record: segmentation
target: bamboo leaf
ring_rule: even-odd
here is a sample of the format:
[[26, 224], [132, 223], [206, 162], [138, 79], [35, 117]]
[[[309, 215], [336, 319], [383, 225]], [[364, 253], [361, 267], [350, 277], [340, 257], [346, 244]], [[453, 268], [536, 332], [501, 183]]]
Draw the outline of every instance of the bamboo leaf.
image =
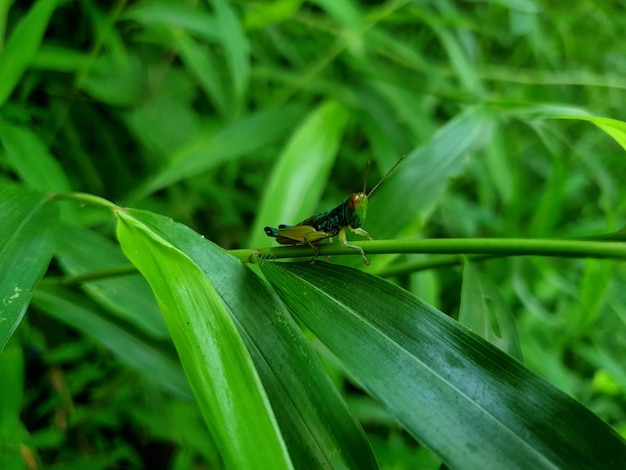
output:
[[483, 276], [470, 260], [466, 259], [464, 263], [463, 278], [463, 284], [461, 294], [461, 303], [459, 315], [459, 322], [467, 327], [480, 336], [517, 359], [523, 361], [522, 349], [512, 313], [502, 296], [493, 282]]
[[212, 285], [194, 262], [157, 233], [152, 226], [145, 224], [140, 211], [120, 211], [117, 234], [124, 252], [146, 278], [152, 287], [179, 355], [190, 385], [206, 422], [213, 434], [227, 466], [234, 468], [257, 468], [259, 462], [271, 463], [273, 468], [292, 468], [291, 463], [264, 390], [248, 353], [231, 317]]
[[56, 0], [38, 0], [31, 8], [28, 14], [23, 17], [15, 28], [0, 56], [0, 107], [3, 106], [17, 85], [39, 47], [50, 18], [57, 4]]
[[264, 262], [261, 266], [262, 271], [297, 316], [343, 363], [360, 384], [386, 407], [414, 437], [427, 446], [452, 468], [618, 468], [626, 465], [626, 442], [591, 412], [510, 357], [436, 310], [400, 288], [373, 276], [345, 267], [323, 263], [307, 264]]
[[44, 193], [19, 189], [6, 189], [0, 191], [0, 214], [2, 214], [2, 228], [0, 235], [0, 350], [4, 347], [19, 324], [31, 299], [32, 291], [44, 274], [52, 256], [58, 220], [58, 208], [49, 202], [49, 197]]
[[215, 11], [216, 24], [220, 32], [221, 42], [224, 48], [225, 54], [230, 71], [234, 93], [236, 99], [235, 103], [238, 111], [241, 106], [241, 102], [248, 84], [250, 72], [250, 46], [247, 38], [243, 33], [238, 19], [229, 3], [224, 0], [212, 0], [211, 2]]
[[71, 291], [59, 288], [41, 288], [34, 293], [33, 304], [46, 313], [61, 322], [93, 338], [108, 349], [125, 363], [161, 384], [164, 388], [186, 399], [191, 399], [191, 391], [187, 385], [183, 372], [179, 364], [145, 341], [105, 318], [101, 311], [93, 303]]
[[430, 141], [412, 151], [393, 174], [380, 187], [372, 197], [368, 207], [368, 218], [366, 224], [366, 229], [374, 239], [413, 237], [417, 233], [445, 190], [449, 179], [462, 171], [466, 163], [468, 153], [475, 151], [488, 141], [494, 118], [482, 107], [473, 107], [458, 115], [437, 131]]
[[186, 178], [193, 176], [223, 163], [240, 157], [266, 145], [283, 136], [292, 125], [293, 121], [298, 119], [301, 114], [300, 108], [293, 106], [286, 106], [281, 108], [267, 110], [247, 116], [216, 133], [203, 135], [183, 146], [174, 153], [170, 162], [167, 166], [158, 172], [137, 190], [132, 197], [139, 198]]
[[585, 120], [591, 122], [609, 135], [626, 151], [626, 123], [618, 120], [604, 117], [594, 116], [589, 117], [577, 116], [575, 119]]
[[[202, 272], [221, 300], [222, 305], [232, 316], [266, 390], [293, 462], [315, 462], [318, 467], [376, 468], [376, 461], [361, 429], [325, 372], [299, 329], [282, 303], [263, 281], [246, 266], [188, 228], [163, 217], [141, 211], [130, 211], [131, 215], [149, 227], [157, 237], [171, 242], [189, 257]], [[240, 415], [236, 422], [246, 428], [248, 416]], [[253, 442], [247, 445], [260, 445]]]
[[[82, 288], [99, 304], [120, 318], [133, 324], [152, 337], [157, 339], [170, 338], [165, 324], [147, 283], [139, 274], [127, 275], [122, 279], [116, 278], [87, 281], [82, 284]], [[119, 246], [103, 236], [89, 230], [64, 227], [63, 236], [59, 241], [56, 257], [66, 273], [76, 276], [85, 275], [119, 267], [128, 263], [127, 259], [120, 250]]]
[[61, 166], [38, 135], [28, 129], [12, 125], [0, 120], [0, 140], [6, 152], [7, 160], [19, 176], [21, 180], [28, 184], [31, 188], [43, 191], [60, 192], [69, 192], [72, 188]]
[[329, 101], [321, 105], [308, 116], [294, 133], [281, 155], [264, 190], [260, 206], [253, 225], [249, 242], [250, 246], [267, 246], [269, 241], [263, 231], [265, 225], [293, 224], [313, 214], [329, 175], [348, 119], [347, 111], [336, 102]]
[[15, 469], [24, 468], [25, 453], [29, 455], [33, 452], [24, 444], [28, 437], [28, 432], [20, 420], [20, 416], [24, 399], [24, 359], [22, 350], [18, 347], [11, 346], [0, 352], [0, 375], [5, 384], [11, 384], [3, 388], [0, 404], [0, 440], [2, 444], [2, 452], [0, 452], [0, 468], [7, 469]]

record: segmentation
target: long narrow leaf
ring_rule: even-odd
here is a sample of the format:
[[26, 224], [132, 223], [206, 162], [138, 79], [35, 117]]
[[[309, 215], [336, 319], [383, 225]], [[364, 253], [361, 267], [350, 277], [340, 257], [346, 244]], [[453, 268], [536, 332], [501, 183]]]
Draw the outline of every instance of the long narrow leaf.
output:
[[11, 166], [19, 176], [21, 180], [28, 184], [31, 188], [43, 191], [60, 192], [71, 192], [71, 187], [63, 169], [59, 163], [50, 152], [48, 148], [36, 133], [26, 128], [12, 125], [7, 122], [0, 121], [0, 140], [6, 152], [6, 158]]
[[476, 107], [468, 109], [447, 123], [434, 135], [430, 141], [411, 152], [388, 180], [386, 180], [372, 197], [368, 209], [368, 218], [365, 227], [375, 239], [411, 237], [415, 235], [445, 190], [449, 179], [462, 171], [467, 161], [468, 153], [475, 151], [488, 141], [493, 123], [492, 117], [484, 108]]
[[22, 350], [14, 345], [0, 352], [0, 375], [5, 384], [11, 385], [3, 387], [0, 403], [0, 439], [2, 443], [2, 452], [0, 452], [0, 468], [7, 469], [19, 469], [24, 468], [25, 455], [31, 455], [32, 451], [24, 443], [28, 437], [28, 433], [20, 419], [24, 396], [24, 358]]
[[253, 246], [268, 246], [270, 243], [263, 231], [265, 225], [294, 224], [308, 216], [312, 215], [326, 182], [334, 161], [341, 137], [347, 123], [348, 115], [346, 110], [336, 102], [326, 102], [312, 112], [295, 132], [281, 155], [265, 188], [260, 206], [253, 224], [249, 244]]
[[[251, 355], [269, 398], [288, 447], [293, 462], [313, 462], [321, 468], [377, 468], [376, 461], [361, 429], [327, 375], [300, 330], [287, 311], [285, 306], [260, 278], [240, 262], [184, 225], [151, 213], [132, 211], [132, 215], [164, 239], [169, 241], [188, 256], [203, 272], [232, 316], [246, 346]], [[238, 416], [242, 426], [246, 425], [247, 416]]]
[[4, 105], [6, 100], [11, 94], [39, 47], [50, 18], [57, 4], [57, 0], [38, 0], [31, 8], [27, 15], [20, 20], [0, 56], [0, 108]]
[[123, 362], [151, 378], [168, 390], [187, 399], [191, 399], [191, 391], [185, 381], [185, 377], [179, 364], [151, 345], [107, 319], [99, 312], [97, 307], [82, 297], [71, 291], [57, 287], [53, 289], [40, 287], [33, 295], [33, 305], [65, 324], [91, 337], [107, 348]]
[[523, 362], [523, 356], [514, 318], [509, 307], [493, 282], [483, 276], [472, 261], [466, 259], [464, 263], [463, 284], [461, 295], [461, 303], [459, 315], [459, 322], [472, 330], [472, 331], [517, 359]]
[[118, 212], [119, 221], [117, 233], [123, 250], [149, 282], [161, 309], [193, 392], [209, 428], [229, 468], [258, 468], [259, 463], [271, 464], [272, 468], [293, 468], [263, 388], [250, 357], [232, 319], [213, 287], [195, 263], [140, 220], [142, 212], [136, 211]]
[[28, 305], [34, 288], [45, 272], [52, 256], [57, 223], [59, 218], [57, 207], [49, 202], [49, 197], [43, 193], [18, 189], [5, 189], [0, 192], [0, 214], [2, 214], [2, 227], [0, 231], [0, 350], [4, 347], [12, 334], [19, 324]]
[[454, 468], [619, 468], [626, 466], [626, 443], [609, 427], [588, 410], [510, 357], [404, 290], [373, 276], [346, 267], [317, 264], [278, 264], [266, 262], [260, 265], [264, 274], [300, 319], [326, 344], [370, 394], [380, 400], [408, 431]]
[[[149, 285], [139, 274], [125, 276], [121, 279], [102, 279], [84, 282], [82, 288], [99, 304], [120, 318], [133, 324], [149, 335], [157, 339], [169, 338], [169, 334], [157, 305], [152, 296]], [[83, 275], [115, 268], [128, 263], [127, 259], [120, 250], [119, 246], [105, 237], [90, 230], [65, 227], [63, 236], [59, 241], [55, 256], [67, 274], [74, 275]]]
[[186, 178], [193, 176], [225, 162], [255, 151], [275, 140], [283, 137], [291, 126], [294, 120], [298, 120], [302, 110], [296, 106], [286, 106], [281, 108], [265, 110], [246, 117], [215, 133], [207, 133], [179, 149], [172, 157], [169, 165], [158, 172], [135, 192], [132, 197], [137, 198], [141, 197]]
[[216, 24], [219, 29], [222, 43], [229, 68], [236, 100], [235, 104], [238, 110], [240, 107], [240, 102], [248, 85], [250, 70], [250, 47], [248, 39], [243, 33], [240, 23], [230, 3], [224, 0], [211, 0], [215, 13]]

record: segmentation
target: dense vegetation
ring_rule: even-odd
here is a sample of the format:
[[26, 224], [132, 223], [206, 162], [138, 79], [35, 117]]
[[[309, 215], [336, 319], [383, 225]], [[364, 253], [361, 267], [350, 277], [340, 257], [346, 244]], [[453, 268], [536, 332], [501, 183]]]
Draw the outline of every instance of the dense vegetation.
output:
[[[523, 0], [477, 1], [444, 0], [365, 2], [338, 0], [297, 1], [117, 2], [36, 0], [0, 6], [0, 427], [0, 468], [376, 468], [555, 468], [626, 468], [626, 248], [624, 235], [626, 150], [626, 44], [620, 40], [626, 24], [626, 12], [621, 2]], [[370, 159], [369, 189], [404, 155], [405, 159], [372, 195], [364, 225], [374, 241], [350, 234], [372, 262], [366, 266], [357, 250], [324, 243], [314, 265], [310, 246], [276, 247], [262, 227], [294, 223], [334, 206], [361, 188]]]

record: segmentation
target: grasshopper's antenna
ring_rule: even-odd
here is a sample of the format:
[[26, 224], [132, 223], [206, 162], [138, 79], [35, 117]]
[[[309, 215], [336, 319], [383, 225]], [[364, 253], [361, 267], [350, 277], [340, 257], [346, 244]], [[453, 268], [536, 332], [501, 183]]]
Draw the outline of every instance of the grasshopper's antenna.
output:
[[[385, 175], [374, 187], [367, 195], [368, 199], [370, 197], [379, 186], [395, 169], [400, 163], [404, 160], [405, 156], [402, 156], [393, 166]], [[368, 171], [369, 169], [369, 161], [368, 163]], [[366, 176], [367, 178], [367, 174], [366, 172]]]
[[364, 181], [363, 193], [367, 192], [366, 191], [367, 181], [370, 169], [371, 161], [372, 160], [368, 160], [365, 174]]

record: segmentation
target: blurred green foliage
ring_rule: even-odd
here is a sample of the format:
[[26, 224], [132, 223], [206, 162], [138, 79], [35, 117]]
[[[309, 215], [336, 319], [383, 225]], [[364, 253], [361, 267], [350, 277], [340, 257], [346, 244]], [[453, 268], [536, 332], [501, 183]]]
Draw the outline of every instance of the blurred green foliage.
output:
[[[366, 160], [373, 160], [372, 183], [403, 154], [415, 156], [413, 167], [398, 169], [397, 182], [376, 192], [366, 227], [373, 237], [581, 237], [617, 232], [623, 225], [626, 202], [624, 149], [597, 126], [580, 120], [552, 118], [590, 115], [626, 120], [626, 45], [619, 40], [626, 24], [622, 2], [522, 0], [476, 1], [444, 0], [361, 2], [346, 0], [295, 1], [117, 2], [36, 0], [32, 2], [3, 2], [0, 11], [0, 184], [61, 193], [79, 191], [162, 214], [188, 225], [225, 249], [268, 247], [262, 225], [291, 224], [319, 210], [329, 209], [361, 187]], [[139, 320], [123, 308], [130, 296], [149, 289], [132, 276], [123, 292], [100, 281], [71, 292], [61, 300], [42, 288], [0, 362], [2, 373], [11, 378], [11, 410], [23, 410], [10, 421], [11, 439], [28, 439], [16, 464], [23, 467], [112, 468], [215, 468], [223, 463], [198, 413], [153, 303], [144, 307], [150, 321]], [[473, 266], [494, 283], [516, 321], [525, 363], [586, 406], [626, 437], [626, 267], [617, 260], [530, 258], [493, 259]], [[437, 468], [439, 460], [409, 437], [377, 403], [367, 398], [329, 357], [325, 362], [363, 424], [382, 468]], [[77, 261], [92, 256], [115, 267], [124, 262], [118, 249], [110, 247], [114, 224], [104, 210], [63, 206], [64, 233], [49, 271], [50, 276], [81, 274], [92, 268]], [[399, 274], [397, 282], [455, 318], [460, 310], [462, 274], [457, 266]], [[384, 211], [406, 218], [401, 234], [381, 216]], [[135, 347], [133, 338], [141, 337], [142, 354], [119, 354]], [[438, 173], [439, 155], [451, 155], [445, 172]], [[407, 255], [399, 261], [424, 261], [424, 255]]]

